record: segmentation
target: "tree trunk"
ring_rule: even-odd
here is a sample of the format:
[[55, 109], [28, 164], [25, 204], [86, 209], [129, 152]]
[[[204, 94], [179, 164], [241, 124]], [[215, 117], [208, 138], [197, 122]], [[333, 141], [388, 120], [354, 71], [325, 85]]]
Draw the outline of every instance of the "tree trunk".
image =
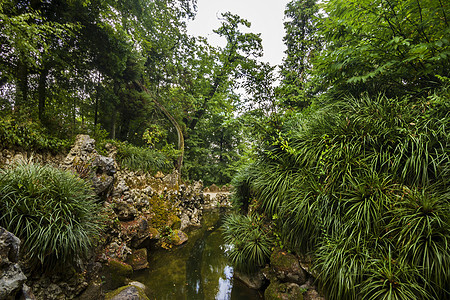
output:
[[98, 115], [99, 100], [100, 96], [99, 94], [100, 90], [100, 72], [98, 72], [97, 83], [95, 100], [94, 117], [94, 132], [97, 133]]
[[180, 155], [177, 160], [176, 169], [178, 172], [179, 176], [181, 176], [181, 170], [183, 162], [184, 152], [184, 138], [181, 126], [178, 123], [172, 115], [166, 110], [164, 106], [157, 101], [151, 94], [146, 87], [141, 84], [137, 82], [136, 83], [141, 89], [147, 93], [158, 108], [163, 112], [166, 117], [172, 124], [175, 128], [177, 132], [178, 140], [178, 150], [182, 151], [181, 152]]
[[18, 62], [17, 69], [17, 79], [16, 92], [15, 107], [15, 111], [20, 111], [21, 107], [27, 103], [28, 95], [28, 69], [26, 65], [21, 60]]
[[117, 114], [114, 110], [112, 113], [111, 122], [110, 137], [111, 139], [115, 139], [116, 137], [116, 114]]
[[46, 83], [49, 70], [47, 66], [41, 71], [39, 78], [38, 89], [38, 116], [40, 121], [43, 122], [44, 120], [44, 116], [46, 101]]

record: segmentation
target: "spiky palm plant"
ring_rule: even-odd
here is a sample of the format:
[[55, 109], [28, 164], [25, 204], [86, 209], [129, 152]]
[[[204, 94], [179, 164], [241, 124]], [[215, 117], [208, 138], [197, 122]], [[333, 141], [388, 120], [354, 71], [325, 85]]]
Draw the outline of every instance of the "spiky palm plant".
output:
[[0, 171], [0, 224], [19, 237], [23, 241], [22, 248], [24, 257], [33, 268], [42, 267], [48, 271], [56, 267], [63, 268], [75, 263], [78, 258], [86, 257], [100, 231], [100, 216], [101, 206], [97, 203], [91, 187], [88, 183], [69, 172], [59, 170], [50, 166], [43, 166], [36, 164], [23, 162], [11, 168]]

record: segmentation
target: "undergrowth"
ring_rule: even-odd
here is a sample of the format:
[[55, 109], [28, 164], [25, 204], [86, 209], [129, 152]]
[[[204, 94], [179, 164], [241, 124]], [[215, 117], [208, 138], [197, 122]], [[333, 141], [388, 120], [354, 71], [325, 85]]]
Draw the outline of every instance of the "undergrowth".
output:
[[96, 198], [89, 183], [79, 178], [70, 172], [57, 169], [50, 166], [43, 166], [32, 163], [22, 162], [14, 166], [0, 171], [0, 225], [13, 233], [22, 240], [22, 252], [29, 266], [36, 270], [50, 271], [55, 268], [64, 268], [71, 265], [75, 265], [78, 259], [86, 258], [95, 241], [101, 229], [101, 206], [96, 203]]
[[[274, 143], [262, 150], [263, 154], [257, 162], [240, 171], [235, 183], [237, 194], [234, 198], [237, 206], [246, 207], [250, 197], [257, 199], [261, 212], [273, 218], [283, 243], [296, 253], [311, 254], [319, 285], [329, 299], [450, 299], [450, 281], [450, 185], [450, 101], [446, 93], [424, 99], [375, 97], [348, 98], [319, 109], [307, 119], [300, 115], [287, 121], [283, 130], [283, 143]], [[233, 222], [235, 232], [248, 231], [248, 222]], [[226, 232], [230, 241], [235, 233]]]
[[0, 119], [0, 143], [1, 147], [10, 148], [18, 148], [27, 151], [49, 151], [53, 153], [63, 152], [63, 151], [68, 150], [73, 141], [62, 139], [52, 136], [40, 125], [30, 120], [24, 121], [19, 121], [9, 116]]
[[174, 161], [172, 157], [160, 151], [144, 147], [135, 146], [126, 142], [122, 142], [114, 140], [104, 140], [99, 143], [99, 152], [105, 155], [104, 150], [106, 144], [109, 143], [113, 145], [117, 148], [117, 154], [116, 159], [118, 164], [133, 171], [138, 171], [147, 172], [153, 174], [159, 171], [166, 173], [170, 172], [174, 166]]

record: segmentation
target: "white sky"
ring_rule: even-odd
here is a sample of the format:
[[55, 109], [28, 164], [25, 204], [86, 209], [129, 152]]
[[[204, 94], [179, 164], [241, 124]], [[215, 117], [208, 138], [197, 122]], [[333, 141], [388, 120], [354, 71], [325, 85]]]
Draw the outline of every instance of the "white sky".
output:
[[283, 23], [285, 6], [290, 0], [197, 0], [198, 11], [195, 20], [188, 23], [188, 33], [195, 36], [203, 36], [208, 38], [209, 43], [215, 46], [225, 46], [225, 39], [221, 40], [212, 30], [220, 27], [220, 22], [218, 18], [220, 14], [228, 11], [252, 22], [250, 32], [257, 33], [261, 33], [261, 35], [264, 51], [264, 56], [262, 60], [268, 62], [272, 65], [280, 65], [284, 55], [285, 47], [282, 40], [285, 33]]

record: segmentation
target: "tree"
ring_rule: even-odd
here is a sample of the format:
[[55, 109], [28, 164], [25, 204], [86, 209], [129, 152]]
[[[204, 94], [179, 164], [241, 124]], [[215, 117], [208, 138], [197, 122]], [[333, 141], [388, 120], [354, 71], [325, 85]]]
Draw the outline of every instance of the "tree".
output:
[[413, 94], [425, 94], [443, 84], [437, 80], [436, 75], [449, 77], [450, 61], [450, 28], [449, 24], [450, 8], [440, 0], [412, 1], [414, 0], [395, 1], [391, 0], [361, 1], [330, 0], [325, 3], [324, 7], [327, 17], [323, 18], [319, 26], [321, 35], [326, 42], [324, 49], [316, 58], [314, 64], [314, 84], [320, 92], [330, 89], [336, 94], [349, 94], [358, 95], [364, 92], [374, 93], [383, 92], [389, 95], [401, 95], [406, 91]]
[[283, 40], [287, 48], [285, 52], [286, 56], [281, 67], [282, 81], [281, 85], [276, 92], [286, 106], [303, 107], [308, 105], [310, 101], [306, 98], [306, 91], [312, 67], [311, 60], [321, 48], [321, 42], [317, 33], [317, 20], [319, 12], [318, 6], [315, 0], [293, 0], [287, 4], [285, 12], [285, 17], [289, 20], [284, 23], [286, 34]]

